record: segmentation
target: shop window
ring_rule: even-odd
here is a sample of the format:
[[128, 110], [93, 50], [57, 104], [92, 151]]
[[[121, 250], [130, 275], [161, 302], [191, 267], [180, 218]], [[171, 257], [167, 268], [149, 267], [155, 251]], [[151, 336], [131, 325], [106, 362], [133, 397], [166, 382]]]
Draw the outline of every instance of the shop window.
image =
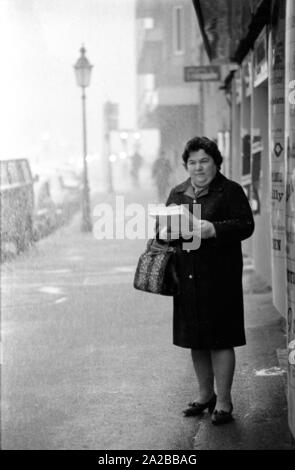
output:
[[253, 155], [252, 166], [252, 194], [251, 203], [252, 209], [254, 214], [260, 214], [261, 208], [261, 151], [254, 153]]
[[20, 161], [18, 162], [17, 163], [18, 179], [19, 182], [24, 183], [26, 182], [25, 178], [25, 174], [23, 170], [22, 162]]
[[246, 134], [243, 136], [242, 143], [242, 175], [246, 175], [250, 174], [251, 170], [251, 139], [250, 134]]
[[8, 176], [10, 184], [17, 184], [21, 182], [21, 176], [19, 173], [17, 164], [14, 162], [9, 161], [8, 164]]
[[262, 83], [263, 81], [267, 79], [268, 75], [267, 52], [267, 45], [266, 32], [265, 27], [261, 34], [257, 40], [255, 44], [254, 51], [254, 86], [256, 87]]
[[20, 162], [22, 170], [24, 177], [24, 179], [26, 183], [30, 183], [32, 179], [32, 177], [28, 164], [28, 163], [24, 160]]

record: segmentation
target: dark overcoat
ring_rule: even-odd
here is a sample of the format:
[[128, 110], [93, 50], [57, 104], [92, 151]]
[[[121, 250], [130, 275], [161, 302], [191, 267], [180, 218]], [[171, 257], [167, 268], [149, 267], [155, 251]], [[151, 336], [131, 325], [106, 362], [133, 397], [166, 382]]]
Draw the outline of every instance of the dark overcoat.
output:
[[245, 341], [242, 277], [243, 262], [241, 244], [241, 240], [250, 237], [254, 229], [254, 222], [252, 212], [247, 198], [241, 186], [237, 183], [228, 179], [218, 171], [216, 175], [210, 184], [208, 190], [198, 197], [194, 196], [190, 178], [181, 184], [172, 189], [165, 205], [176, 204], [187, 204], [192, 213], [194, 204], [201, 204], [201, 218], [213, 223], [216, 233], [216, 237], [202, 240], [199, 248], [195, 250], [189, 250], [183, 249], [183, 239], [171, 242], [177, 247], [175, 258], [180, 284], [180, 293], [173, 298], [173, 343], [182, 347], [196, 349], [221, 349], [244, 345]]

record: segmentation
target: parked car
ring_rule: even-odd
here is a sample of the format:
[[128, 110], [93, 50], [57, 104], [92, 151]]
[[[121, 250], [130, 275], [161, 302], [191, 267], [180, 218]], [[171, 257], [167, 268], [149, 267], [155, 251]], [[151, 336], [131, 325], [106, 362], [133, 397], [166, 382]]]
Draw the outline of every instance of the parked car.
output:
[[34, 193], [33, 186], [34, 182], [29, 163], [27, 159], [12, 159], [8, 160], [0, 160], [0, 190], [1, 212], [1, 249], [4, 242], [13, 242], [16, 246], [18, 252], [23, 250], [31, 243], [33, 236], [34, 200]]
[[59, 211], [53, 199], [51, 193], [51, 189], [50, 180], [47, 176], [43, 176], [36, 175], [35, 178], [34, 190], [35, 198], [34, 225], [34, 240], [36, 241], [52, 232], [58, 225], [59, 219]]
[[81, 179], [74, 171], [69, 168], [47, 168], [43, 166], [38, 169], [35, 168], [36, 173], [35, 178], [34, 190], [35, 194], [35, 222], [34, 239], [37, 240], [49, 234], [59, 226], [68, 221], [71, 216], [80, 207], [81, 195]]

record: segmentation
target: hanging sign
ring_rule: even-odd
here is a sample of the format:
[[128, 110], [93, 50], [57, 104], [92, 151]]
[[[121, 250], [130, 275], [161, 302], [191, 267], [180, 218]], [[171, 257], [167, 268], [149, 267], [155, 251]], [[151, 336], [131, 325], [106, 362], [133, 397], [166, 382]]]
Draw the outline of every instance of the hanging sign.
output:
[[267, 63], [267, 48], [266, 29], [264, 28], [262, 32], [258, 38], [255, 43], [253, 56], [254, 64], [254, 88], [261, 84], [265, 80], [266, 80], [268, 76]]
[[218, 65], [209, 65], [205, 66], [190, 66], [184, 67], [184, 80], [185, 82], [208, 81], [220, 81], [221, 77], [220, 68]]

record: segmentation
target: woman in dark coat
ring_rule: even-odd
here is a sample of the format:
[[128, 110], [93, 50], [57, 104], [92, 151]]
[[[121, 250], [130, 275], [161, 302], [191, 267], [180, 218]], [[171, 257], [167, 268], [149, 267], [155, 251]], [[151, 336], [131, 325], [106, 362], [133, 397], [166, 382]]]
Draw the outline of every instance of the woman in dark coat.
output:
[[[215, 142], [203, 137], [197, 137], [188, 141], [182, 156], [189, 177], [186, 181], [172, 189], [166, 204], [186, 204], [192, 213], [194, 204], [201, 204], [201, 243], [198, 249], [185, 250], [183, 243], [187, 241], [188, 233], [181, 232], [181, 237], [172, 242], [177, 248], [176, 261], [180, 284], [180, 293], [174, 297], [173, 334], [174, 345], [191, 349], [193, 362], [199, 385], [199, 395], [196, 401], [189, 404], [189, 408], [184, 411], [185, 416], [196, 416], [208, 408], [210, 412], [214, 411], [212, 418], [213, 424], [222, 424], [232, 419], [232, 410], [231, 389], [235, 365], [234, 347], [245, 345], [242, 276], [243, 263], [241, 247], [241, 240], [250, 237], [254, 229], [253, 215], [245, 193], [239, 184], [226, 178], [219, 171], [222, 161], [222, 157]], [[217, 398], [214, 391], [214, 377], [216, 382]]]

